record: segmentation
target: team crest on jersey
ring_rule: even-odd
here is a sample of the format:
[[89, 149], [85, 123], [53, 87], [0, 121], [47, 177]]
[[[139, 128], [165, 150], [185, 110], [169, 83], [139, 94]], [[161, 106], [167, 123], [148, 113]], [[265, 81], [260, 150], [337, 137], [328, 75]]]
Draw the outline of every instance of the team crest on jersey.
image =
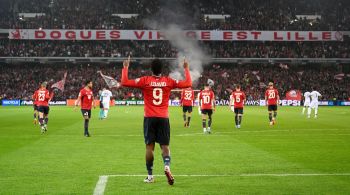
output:
[[138, 78], [134, 80], [136, 81], [134, 82], [138, 83], [140, 80], [140, 78]]

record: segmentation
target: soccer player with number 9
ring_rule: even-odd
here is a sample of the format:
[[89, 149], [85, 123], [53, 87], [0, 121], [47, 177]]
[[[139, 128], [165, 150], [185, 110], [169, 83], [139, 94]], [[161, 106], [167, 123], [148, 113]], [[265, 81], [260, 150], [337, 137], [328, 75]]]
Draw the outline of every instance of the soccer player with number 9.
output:
[[156, 59], [151, 62], [152, 76], [146, 76], [133, 80], [129, 80], [128, 75], [128, 69], [130, 62], [130, 57], [123, 62], [123, 66], [121, 84], [126, 87], [138, 88], [142, 90], [145, 104], [144, 109], [144, 138], [146, 146], [146, 167], [148, 172], [148, 176], [144, 180], [145, 183], [154, 183], [153, 170], [154, 150], [155, 142], [159, 143], [162, 151], [162, 155], [164, 163], [164, 170], [169, 184], [173, 186], [174, 178], [170, 171], [170, 151], [169, 147], [170, 139], [170, 128], [168, 108], [168, 104], [171, 90], [175, 88], [186, 88], [192, 86], [192, 82], [189, 69], [189, 65], [185, 59], [183, 65], [185, 73], [185, 80], [179, 81], [166, 76], [162, 76], [163, 61]]

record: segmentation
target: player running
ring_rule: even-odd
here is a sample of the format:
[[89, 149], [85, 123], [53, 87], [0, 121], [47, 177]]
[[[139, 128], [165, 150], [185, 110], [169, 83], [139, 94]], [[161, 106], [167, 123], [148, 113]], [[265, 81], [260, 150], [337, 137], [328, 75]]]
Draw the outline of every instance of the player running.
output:
[[84, 136], [86, 137], [90, 137], [89, 128], [89, 121], [91, 117], [91, 110], [92, 106], [95, 108], [94, 98], [92, 88], [93, 85], [92, 82], [93, 81], [87, 80], [84, 88], [80, 90], [78, 97], [75, 103], [75, 110], [80, 103], [81, 103], [81, 112], [83, 116], [84, 120]]
[[[206, 135], [206, 133], [210, 134], [211, 133], [212, 117], [213, 111], [215, 111], [215, 104], [214, 99], [215, 101], [215, 96], [213, 92], [210, 88], [210, 86], [208, 82], [204, 87], [204, 91], [203, 89], [199, 94], [199, 100], [198, 98], [199, 105], [201, 109], [202, 117], [202, 121], [203, 131]], [[206, 122], [208, 118], [208, 128]]]
[[173, 185], [174, 181], [174, 178], [171, 173], [170, 168], [170, 160], [171, 162], [169, 145], [170, 139], [170, 129], [168, 107], [169, 99], [171, 90], [175, 88], [186, 88], [192, 86], [192, 82], [187, 61], [185, 59], [183, 65], [185, 73], [185, 80], [179, 81], [166, 76], [162, 76], [163, 63], [158, 59], [153, 60], [151, 64], [152, 76], [145, 76], [132, 80], [128, 80], [128, 69], [130, 62], [130, 56], [129, 59], [123, 62], [123, 66], [121, 84], [126, 87], [138, 88], [142, 90], [145, 104], [144, 111], [144, 138], [146, 146], [146, 167], [148, 172], [148, 176], [144, 180], [145, 183], [154, 183], [154, 178], [152, 173], [153, 169], [154, 153], [155, 142], [159, 143], [161, 148], [164, 165], [164, 171], [168, 181], [169, 185]]
[[[269, 82], [269, 84], [268, 88], [265, 93], [265, 100], [266, 104], [268, 107], [269, 117], [270, 125], [274, 125], [276, 123], [277, 111], [277, 105], [280, 99], [278, 91], [274, 87], [272, 82]], [[272, 113], [273, 111], [273, 115], [272, 117]]]
[[307, 91], [307, 92], [304, 93], [304, 106], [302, 110], [302, 115], [304, 115], [306, 108], [310, 106], [310, 97], [311, 93]]
[[231, 109], [235, 114], [235, 127], [239, 129], [240, 127], [241, 129], [241, 124], [242, 120], [244, 103], [245, 103], [246, 97], [245, 93], [242, 90], [241, 92], [241, 87], [240, 85], [236, 85], [236, 91], [233, 91], [230, 97], [230, 104]]
[[182, 107], [183, 107], [183, 111], [184, 127], [189, 127], [190, 125], [191, 115], [192, 113], [192, 109], [194, 101], [194, 93], [193, 89], [189, 87], [190, 88], [183, 89], [181, 94], [181, 98], [180, 102]]
[[308, 112], [308, 118], [310, 118], [311, 113], [311, 109], [314, 109], [314, 118], [317, 118], [318, 110], [318, 104], [319, 106], [318, 98], [322, 96], [319, 92], [314, 89], [310, 94], [311, 100], [310, 107], [309, 105]]
[[38, 93], [39, 89], [37, 90], [36, 90], [32, 96], [33, 104], [34, 112], [33, 116], [34, 116], [33, 124], [35, 125], [38, 124], [39, 115], [38, 110]]
[[39, 122], [41, 129], [41, 134], [46, 133], [47, 129], [48, 120], [49, 108], [49, 102], [52, 97], [49, 92], [46, 88], [47, 86], [47, 82], [43, 82], [40, 87], [37, 91], [37, 96], [36, 94], [37, 99], [37, 103], [39, 115]]
[[110, 100], [112, 96], [112, 92], [109, 90], [105, 88], [104, 87], [101, 93], [101, 97], [102, 101], [101, 101], [103, 105], [103, 117], [105, 120], [108, 116], [108, 113], [110, 105]]

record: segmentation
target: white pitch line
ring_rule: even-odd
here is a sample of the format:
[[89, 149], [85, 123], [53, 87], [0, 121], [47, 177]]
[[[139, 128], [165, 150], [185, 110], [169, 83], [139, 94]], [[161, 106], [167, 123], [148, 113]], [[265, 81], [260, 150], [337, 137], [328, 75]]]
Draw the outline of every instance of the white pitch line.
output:
[[93, 195], [103, 195], [106, 187], [107, 181], [108, 183], [108, 177], [110, 176], [103, 175], [98, 177], [100, 178], [99, 179], [94, 190], [94, 191]]
[[[247, 174], [186, 174], [174, 175], [174, 177], [262, 177], [266, 176], [275, 177], [279, 177], [298, 176], [350, 176], [350, 173], [249, 173]], [[144, 177], [147, 175], [143, 174], [116, 174], [114, 175], [105, 175], [103, 176], [110, 177]], [[153, 175], [156, 176], [165, 176], [163, 175]]]
[[[299, 177], [326, 176], [350, 176], [350, 173], [250, 173], [246, 174], [231, 174], [233, 175], [225, 174], [196, 174], [190, 175], [192, 174], [186, 174], [174, 175], [174, 177]], [[99, 179], [94, 190], [94, 191], [93, 195], [103, 195], [106, 187], [107, 182], [109, 177], [146, 177], [146, 175], [144, 174], [116, 174], [112, 175], [103, 175], [99, 176]], [[152, 175], [158, 177], [163, 176], [165, 175]]]

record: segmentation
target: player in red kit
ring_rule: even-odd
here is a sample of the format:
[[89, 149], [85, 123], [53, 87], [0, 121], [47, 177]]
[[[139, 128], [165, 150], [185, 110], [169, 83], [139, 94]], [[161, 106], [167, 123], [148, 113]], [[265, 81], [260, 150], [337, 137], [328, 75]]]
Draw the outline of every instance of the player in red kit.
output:
[[245, 93], [242, 90], [241, 92], [241, 87], [240, 85], [236, 85], [236, 90], [232, 92], [231, 96], [230, 97], [230, 104], [231, 109], [235, 114], [235, 124], [236, 128], [240, 128], [242, 120], [244, 103], [245, 103], [246, 97]]
[[43, 82], [40, 87], [37, 91], [36, 98], [37, 96], [37, 103], [39, 115], [39, 123], [41, 127], [41, 132], [42, 134], [46, 132], [47, 130], [48, 119], [49, 109], [49, 102], [52, 97], [49, 92], [46, 88], [47, 86], [47, 82]]
[[184, 127], [189, 127], [190, 125], [191, 116], [193, 104], [194, 102], [194, 92], [192, 88], [187, 88], [182, 90], [180, 103], [183, 108], [183, 115], [184, 123]]
[[86, 80], [85, 86], [84, 88], [80, 90], [78, 97], [78, 98], [75, 103], [75, 107], [77, 107], [80, 103], [81, 105], [81, 112], [83, 116], [84, 120], [84, 136], [89, 137], [90, 137], [90, 134], [88, 129], [89, 127], [89, 121], [91, 117], [91, 111], [92, 105], [95, 109], [94, 98], [92, 88], [92, 81], [88, 80], [87, 82]]
[[146, 167], [149, 175], [143, 181], [147, 183], [154, 183], [154, 178], [152, 173], [153, 169], [154, 152], [155, 142], [159, 143], [162, 151], [162, 155], [164, 163], [164, 171], [170, 185], [173, 185], [174, 179], [170, 171], [170, 160], [171, 162], [169, 145], [170, 141], [170, 129], [168, 107], [169, 99], [171, 90], [175, 88], [184, 88], [191, 87], [192, 83], [188, 63], [184, 61], [185, 80], [179, 81], [166, 76], [162, 76], [163, 63], [158, 59], [153, 60], [151, 64], [152, 76], [146, 76], [132, 80], [128, 80], [128, 69], [130, 61], [130, 56], [129, 59], [123, 62], [122, 78], [121, 81], [122, 86], [129, 87], [138, 88], [142, 90], [145, 104], [144, 109], [144, 138], [146, 146]]
[[39, 117], [38, 108], [37, 103], [38, 105], [38, 93], [39, 89], [37, 90], [36, 90], [32, 96], [33, 105], [34, 111], [34, 119], [33, 123], [35, 126], [38, 122]]
[[[211, 133], [212, 115], [215, 110], [215, 96], [213, 92], [210, 88], [210, 86], [211, 85], [207, 84], [204, 86], [204, 90], [203, 90], [200, 92], [198, 97], [199, 103], [201, 110], [202, 116], [202, 120], [203, 132], [206, 133]], [[206, 122], [208, 118], [208, 129]]]
[[[280, 99], [278, 91], [273, 87], [273, 83], [271, 82], [269, 82], [269, 84], [268, 88], [265, 93], [265, 100], [266, 104], [268, 107], [269, 117], [270, 125], [274, 125], [276, 123], [277, 111], [277, 105]], [[272, 112], [274, 113], [272, 117]]]

